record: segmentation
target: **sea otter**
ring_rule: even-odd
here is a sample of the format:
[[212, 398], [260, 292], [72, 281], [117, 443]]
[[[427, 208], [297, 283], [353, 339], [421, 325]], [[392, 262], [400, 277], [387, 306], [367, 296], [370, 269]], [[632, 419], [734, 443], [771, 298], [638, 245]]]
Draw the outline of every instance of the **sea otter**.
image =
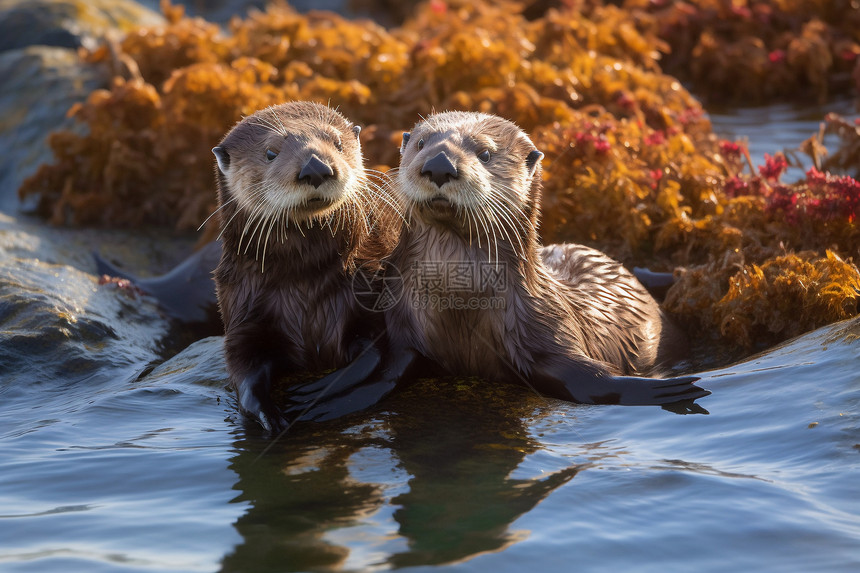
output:
[[388, 261], [403, 276], [392, 299], [397, 301], [385, 314], [391, 361], [399, 363], [391, 376], [375, 378], [381, 396], [394, 387], [400, 375], [423, 357], [454, 375], [477, 375], [487, 379], [524, 382], [542, 394], [580, 403], [596, 404], [665, 405], [710, 394], [694, 385], [695, 377], [645, 378], [657, 375], [685, 346], [685, 340], [642, 285], [624, 267], [601, 252], [579, 245], [540, 246], [537, 230], [540, 211], [542, 154], [518, 126], [497, 116], [466, 112], [432, 114], [403, 136], [400, 165], [394, 187], [408, 221]]
[[[389, 251], [397, 234], [397, 222], [381, 187], [370, 182], [365, 171], [359, 141], [360, 130], [334, 109], [315, 103], [298, 101], [273, 106], [250, 115], [237, 124], [213, 150], [217, 161], [218, 213], [223, 251], [214, 274], [218, 304], [225, 328], [225, 355], [229, 377], [237, 392], [241, 409], [273, 433], [282, 429], [286, 421], [271, 399], [272, 378], [292, 371], [319, 371], [350, 366], [315, 385], [314, 399], [291, 412], [296, 417], [313, 415], [312, 407], [325, 390], [364, 377], [377, 365], [380, 356], [369, 344], [382, 333], [379, 316], [365, 311], [353, 291], [354, 274], [362, 260], [377, 260]], [[352, 408], [346, 403], [327, 406], [326, 414], [343, 413]]]

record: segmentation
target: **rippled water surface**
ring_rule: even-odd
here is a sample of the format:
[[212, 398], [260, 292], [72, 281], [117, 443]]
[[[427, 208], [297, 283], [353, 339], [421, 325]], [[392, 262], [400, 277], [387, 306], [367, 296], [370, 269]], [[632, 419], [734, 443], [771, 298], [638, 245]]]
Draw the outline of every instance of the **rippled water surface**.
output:
[[654, 407], [589, 407], [542, 399], [519, 387], [492, 388], [478, 380], [423, 381], [401, 391], [376, 410], [332, 423], [301, 426], [275, 443], [242, 424], [226, 385], [221, 337], [204, 338], [186, 349], [144, 296], [97, 284], [86, 250], [98, 237], [74, 237], [9, 218], [0, 220], [0, 571], [283, 571], [372, 570], [709, 572], [714, 571], [860, 571], [860, 319], [830, 326], [739, 364], [702, 374], [701, 384], [713, 393], [698, 403], [709, 413], [681, 415]]
[[[812, 164], [809, 157], [799, 153], [798, 148], [802, 142], [818, 132], [826, 114], [831, 112], [850, 117], [857, 117], [856, 100], [842, 99], [827, 104], [799, 107], [794, 104], [781, 104], [762, 107], [738, 108], [713, 111], [709, 114], [714, 132], [723, 138], [746, 140], [748, 150], [754, 166], [764, 165], [764, 155], [782, 151], [788, 154], [790, 159], [800, 161], [802, 166], [793, 166], [789, 168], [783, 179], [789, 183], [803, 177], [805, 170]], [[834, 152], [838, 146], [839, 140], [837, 136], [828, 134], [824, 138], [824, 145]]]

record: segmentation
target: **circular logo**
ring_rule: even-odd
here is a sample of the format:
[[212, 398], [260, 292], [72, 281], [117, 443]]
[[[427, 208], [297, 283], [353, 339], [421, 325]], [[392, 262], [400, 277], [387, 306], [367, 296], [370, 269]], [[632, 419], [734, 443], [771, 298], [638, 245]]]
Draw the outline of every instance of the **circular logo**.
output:
[[403, 294], [402, 275], [395, 265], [387, 261], [369, 261], [362, 264], [354, 273], [352, 283], [353, 296], [360, 306], [366, 310], [373, 312], [384, 312], [398, 303]]

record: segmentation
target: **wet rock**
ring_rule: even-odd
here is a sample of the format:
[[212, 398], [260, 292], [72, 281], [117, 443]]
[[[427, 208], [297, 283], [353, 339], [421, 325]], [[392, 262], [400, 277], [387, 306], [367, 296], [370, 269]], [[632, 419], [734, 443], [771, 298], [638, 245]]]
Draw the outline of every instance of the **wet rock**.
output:
[[158, 361], [169, 325], [154, 301], [133, 290], [113, 285], [100, 285], [96, 276], [77, 267], [87, 251], [71, 232], [53, 235], [17, 224], [10, 218], [0, 214], [0, 378], [6, 388], [21, 384], [33, 384], [55, 379], [82, 381], [110, 371], [113, 376], [134, 380], [151, 362]]
[[81, 129], [80, 124], [65, 116], [71, 105], [84, 99], [93, 90], [107, 85], [109, 76], [106, 70], [81, 62], [75, 50], [65, 48], [34, 46], [0, 53], [0, 77], [5, 78], [0, 84], [0, 146], [5, 151], [0, 157], [0, 210], [9, 213], [14, 212], [18, 206], [17, 189], [26, 177], [33, 173], [41, 163], [49, 162], [52, 156], [46, 141], [48, 134], [55, 129]]
[[59, 129], [81, 130], [81, 126], [66, 116], [68, 110], [75, 103], [84, 99], [94, 89], [107, 86], [110, 76], [107, 70], [81, 62], [77, 54], [77, 47], [94, 47], [100, 39], [113, 34], [119, 35], [140, 25], [154, 25], [164, 21], [161, 15], [131, 0], [0, 0], [0, 98], [0, 148], [4, 149], [0, 162], [0, 211], [11, 213], [19, 207], [16, 192], [21, 183], [42, 163], [50, 161], [51, 155], [45, 140], [51, 131]]
[[51, 381], [92, 386], [142, 377], [176, 349], [176, 339], [184, 339], [154, 300], [127, 282], [100, 280], [91, 252], [98, 251], [110, 259], [125, 261], [135, 273], [163, 272], [189, 253], [191, 240], [156, 231], [105, 231], [62, 229], [36, 224], [18, 212], [17, 190], [23, 180], [52, 157], [45, 138], [55, 129], [83, 129], [66, 116], [70, 107], [96, 89], [107, 86], [110, 71], [82, 62], [76, 48], [113, 32], [120, 33], [136, 25], [161, 22], [161, 17], [131, 1], [31, 2], [0, 0], [0, 145], [5, 152], [0, 157], [0, 379], [3, 392], [15, 392]]
[[[183, 5], [187, 15], [201, 17], [212, 22], [227, 23], [233, 15], [243, 17], [252, 9], [263, 10], [269, 1], [265, 0], [173, 0], [173, 5]], [[159, 10], [161, 0], [139, 0], [140, 4], [155, 11]], [[325, 5], [330, 4], [343, 4], [345, 0], [330, 0], [316, 3]], [[289, 2], [291, 6], [301, 9], [302, 0]], [[326, 6], [317, 9], [333, 9]], [[313, 3], [313, 0], [303, 2], [306, 4]]]
[[175, 356], [156, 367], [145, 378], [141, 379], [141, 384], [152, 385], [169, 385], [174, 388], [179, 385], [208, 386], [219, 388], [226, 387], [227, 381], [226, 366], [223, 349], [223, 336], [213, 336], [194, 342]]
[[[289, 5], [300, 12], [317, 11], [321, 10], [334, 12], [349, 18], [370, 18], [385, 26], [393, 26], [401, 24], [412, 11], [419, 0], [290, 0]], [[224, 24], [234, 16], [245, 17], [251, 9], [262, 10], [270, 3], [266, 0], [179, 0], [173, 0], [173, 4], [184, 6], [187, 15], [201, 17], [209, 21]], [[160, 0], [139, 0], [140, 4], [157, 11], [160, 5]]]
[[158, 13], [132, 0], [0, 0], [0, 51], [14, 50], [33, 45], [42, 45], [69, 48], [85, 47], [90, 48], [95, 47], [99, 40], [111, 31], [126, 32], [140, 25], [154, 25], [164, 20]]

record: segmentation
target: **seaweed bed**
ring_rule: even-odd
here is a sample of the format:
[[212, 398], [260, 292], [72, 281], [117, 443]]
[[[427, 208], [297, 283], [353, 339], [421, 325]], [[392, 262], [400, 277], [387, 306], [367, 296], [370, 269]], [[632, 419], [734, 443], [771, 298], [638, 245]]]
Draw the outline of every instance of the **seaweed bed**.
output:
[[[833, 321], [857, 315], [860, 274], [851, 260], [860, 247], [856, 220], [860, 207], [860, 123], [835, 116], [824, 117], [821, 132], [798, 144], [798, 153], [767, 156], [765, 165], [754, 166], [742, 143], [717, 139], [702, 106], [685, 85], [709, 102], [816, 101], [857, 92], [860, 85], [860, 12], [844, 0], [687, 0], [481, 2], [432, 0], [418, 4], [402, 25], [388, 29], [368, 21], [351, 21], [329, 13], [299, 14], [283, 3], [232, 21], [222, 29], [163, 1], [166, 25], [140, 29], [80, 56], [91, 64], [110, 66], [115, 76], [110, 89], [96, 91], [68, 112], [89, 127], [87, 136], [57, 131], [49, 140], [56, 159], [24, 183], [19, 194], [38, 196], [38, 212], [56, 224], [196, 228], [214, 208], [212, 147], [242, 115], [281, 101], [301, 98], [331, 103], [361, 126], [365, 157], [381, 170], [397, 164], [400, 133], [430, 110], [465, 109], [496, 113], [518, 122], [545, 153], [542, 236], [545, 242], [574, 241], [598, 246], [625, 262], [659, 269], [677, 268], [678, 281], [669, 291], [664, 305], [700, 342], [721, 342], [741, 354], [756, 350]], [[781, 180], [789, 164], [809, 163], [805, 178], [792, 183]], [[824, 132], [839, 134], [840, 148], [829, 155], [821, 143]]]

